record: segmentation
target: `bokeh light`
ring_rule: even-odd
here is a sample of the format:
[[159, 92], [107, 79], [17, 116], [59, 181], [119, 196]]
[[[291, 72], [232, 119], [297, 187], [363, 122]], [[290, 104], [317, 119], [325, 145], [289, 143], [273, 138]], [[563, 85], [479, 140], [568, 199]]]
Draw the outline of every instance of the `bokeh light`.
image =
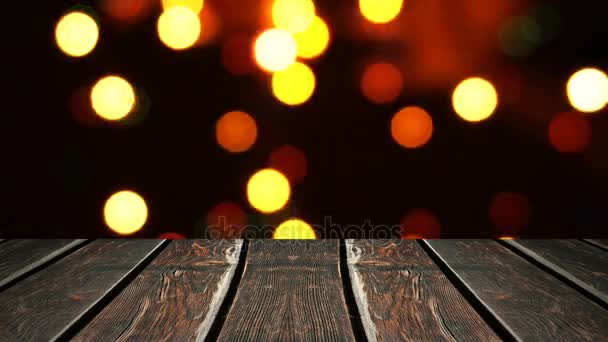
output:
[[507, 235], [503, 235], [498, 238], [500, 240], [515, 240], [516, 238], [515, 236]]
[[71, 12], [63, 16], [57, 23], [55, 31], [55, 40], [58, 47], [67, 55], [74, 57], [82, 57], [90, 53], [95, 47], [97, 43], [99, 35], [99, 29], [95, 20], [85, 13], [76, 11], [77, 12]]
[[403, 80], [400, 70], [392, 64], [384, 62], [380, 62], [369, 65], [364, 71], [361, 81], [361, 89], [365, 97], [372, 102], [379, 104], [388, 103], [394, 101], [401, 93], [403, 85]]
[[441, 225], [439, 220], [435, 214], [427, 209], [421, 208], [417, 208], [408, 212], [401, 220], [401, 239], [438, 239], [441, 235]]
[[394, 140], [403, 147], [410, 148], [417, 148], [426, 144], [431, 138], [433, 131], [433, 124], [431, 116], [423, 109], [419, 107], [411, 106], [402, 109], [394, 115], [391, 121], [391, 134]]
[[295, 219], [290, 219], [280, 224], [275, 230], [273, 234], [273, 239], [278, 240], [284, 239], [297, 240], [308, 240], [317, 238], [316, 234], [314, 230], [309, 224], [302, 220], [294, 218]]
[[307, 29], [294, 35], [294, 37], [297, 43], [297, 56], [306, 59], [316, 58], [321, 55], [328, 47], [330, 39], [330, 32], [328, 26], [322, 18], [315, 16]]
[[118, 76], [106, 76], [98, 81], [92, 88], [90, 98], [92, 106], [96, 113], [104, 119], [113, 121], [122, 119], [130, 113], [134, 107], [136, 102], [136, 98], [134, 90], [129, 82]]
[[101, 2], [100, 6], [104, 12], [112, 19], [124, 22], [134, 22], [145, 18], [149, 15], [154, 7], [154, 0], [100, 0]]
[[397, 17], [401, 10], [403, 5], [403, 0], [359, 0], [359, 8], [362, 15], [369, 21], [373, 23], [380, 24], [387, 23], [391, 21]]
[[275, 0], [272, 9], [272, 17], [274, 25], [278, 28], [284, 29], [293, 33], [301, 32], [307, 29], [311, 24], [315, 15], [315, 6], [312, 0]]
[[252, 74], [255, 70], [255, 63], [251, 46], [251, 38], [244, 34], [233, 34], [224, 40], [222, 48], [222, 62], [225, 68], [233, 75], [243, 75]]
[[467, 121], [474, 122], [478, 122], [486, 119], [493, 114], [498, 104], [498, 95], [492, 83], [482, 78], [475, 77], [466, 79], [459, 84], [454, 91], [452, 98], [453, 106], [456, 113], [462, 118]]
[[264, 70], [270, 72], [274, 72], [286, 69], [295, 62], [297, 55], [297, 43], [292, 34], [288, 31], [274, 28], [262, 32], [256, 39], [254, 45], [254, 54], [257, 64]]
[[596, 112], [604, 108], [608, 102], [608, 77], [603, 71], [593, 68], [586, 68], [578, 71], [569, 78], [567, 85], [567, 95], [571, 105], [579, 111], [589, 113]]
[[591, 126], [587, 119], [580, 114], [568, 112], [566, 113], [560, 113], [553, 117], [548, 128], [548, 135], [549, 141], [554, 148], [560, 152], [565, 153], [574, 153], [583, 151], [591, 144]]
[[207, 227], [210, 237], [215, 238], [238, 238], [242, 236], [242, 231], [247, 222], [247, 218], [246, 214], [238, 204], [230, 202], [221, 202], [212, 208], [207, 215]]
[[130, 235], [140, 230], [146, 222], [148, 214], [148, 210], [144, 199], [136, 193], [128, 190], [124, 190], [113, 194], [106, 202], [103, 211], [104, 219], [107, 226], [113, 231], [121, 235]]
[[203, 8], [204, 2], [204, 0], [162, 0], [162, 5], [164, 10], [166, 10], [172, 7], [177, 6], [185, 7], [189, 9], [195, 13], [200, 13]]
[[291, 145], [286, 145], [273, 149], [268, 160], [268, 166], [283, 173], [287, 177], [291, 184], [296, 184], [302, 181], [305, 176], [307, 175], [308, 165], [306, 154], [301, 150]]
[[285, 206], [289, 199], [291, 191], [288, 179], [279, 171], [272, 169], [264, 169], [255, 173], [249, 180], [247, 184], [247, 197], [252, 207], [263, 213], [270, 213], [278, 211]]
[[232, 111], [223, 115], [218, 121], [216, 125], [216, 139], [219, 145], [221, 146], [229, 152], [238, 153], [244, 152], [250, 149], [257, 139], [257, 126], [255, 120], [247, 113], [240, 111]]
[[187, 238], [183, 235], [179, 233], [173, 232], [166, 232], [161, 234], [157, 237], [160, 239], [175, 240], [180, 240], [185, 239]]
[[530, 218], [530, 205], [526, 196], [517, 192], [500, 192], [493, 196], [490, 204], [489, 213], [490, 220], [501, 235], [512, 235], [517, 234], [528, 225]]
[[312, 70], [306, 65], [299, 62], [295, 62], [286, 69], [274, 73], [272, 77], [272, 88], [274, 96], [280, 101], [285, 104], [292, 106], [300, 105], [306, 102], [314, 93], [316, 82], [315, 76]]
[[201, 32], [201, 24], [197, 13], [186, 7], [180, 6], [171, 6], [160, 15], [157, 24], [157, 29], [160, 40], [168, 47], [175, 50], [184, 50], [194, 45], [197, 41]]

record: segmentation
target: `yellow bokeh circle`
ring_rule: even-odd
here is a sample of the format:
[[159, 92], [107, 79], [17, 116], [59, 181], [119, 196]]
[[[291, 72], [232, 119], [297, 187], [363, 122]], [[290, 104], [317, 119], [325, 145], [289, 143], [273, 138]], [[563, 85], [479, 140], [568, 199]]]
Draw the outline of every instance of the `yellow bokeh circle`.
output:
[[280, 172], [274, 169], [264, 169], [255, 173], [249, 180], [247, 184], [247, 194], [248, 200], [252, 207], [264, 213], [271, 213], [279, 210], [285, 206], [289, 199], [291, 190], [288, 179]]
[[465, 120], [471, 122], [478, 122], [486, 119], [493, 114], [498, 104], [498, 95], [492, 83], [484, 79], [477, 77], [473, 77], [465, 80], [460, 83], [453, 92], [452, 99], [453, 108], [458, 115]]
[[204, 4], [204, 0], [162, 0], [162, 5], [164, 10], [166, 10], [172, 7], [176, 6], [180, 6], [189, 8], [191, 10], [196, 13], [200, 13], [202, 9]]
[[294, 33], [301, 32], [307, 29], [311, 24], [315, 15], [315, 6], [313, 0], [275, 0], [272, 7], [272, 14], [273, 24], [278, 28], [284, 29]]
[[586, 68], [578, 71], [569, 78], [567, 85], [567, 95], [571, 105], [579, 111], [589, 113], [595, 112], [604, 108], [608, 102], [608, 77], [603, 71], [593, 68]]
[[313, 95], [316, 84], [315, 76], [312, 70], [306, 65], [297, 61], [284, 70], [274, 73], [272, 77], [272, 88], [274, 96], [283, 103], [292, 106], [299, 105], [304, 103]]
[[285, 30], [276, 28], [264, 31], [256, 38], [254, 46], [254, 54], [256, 62], [263, 70], [270, 72], [274, 72], [286, 69], [288, 67], [295, 62], [297, 55], [297, 44], [295, 39], [291, 33]]
[[316, 234], [314, 230], [309, 224], [302, 220], [294, 218], [295, 219], [290, 219], [280, 224], [275, 230], [273, 234], [273, 239], [280, 240], [282, 239], [299, 240], [315, 239], [317, 238]]
[[82, 12], [70, 12], [62, 17], [57, 23], [55, 31], [55, 40], [58, 47], [66, 54], [73, 57], [81, 57], [87, 55], [93, 50], [97, 43], [99, 35], [99, 30], [96, 21], [86, 14]]
[[157, 24], [157, 29], [160, 40], [168, 47], [175, 50], [184, 50], [194, 45], [200, 36], [201, 28], [200, 20], [197, 14], [188, 7], [180, 6], [172, 6], [163, 12], [159, 18]]
[[105, 203], [103, 211], [104, 220], [107, 226], [113, 231], [121, 235], [130, 235], [140, 230], [146, 222], [148, 214], [147, 206], [144, 199], [136, 193], [128, 190], [124, 190], [113, 194]]
[[359, 8], [362, 15], [368, 20], [373, 23], [380, 24], [388, 23], [397, 17], [401, 10], [403, 5], [403, 0], [359, 0]]
[[134, 107], [136, 102], [135, 92], [130, 83], [121, 77], [120, 76], [107, 76], [99, 80], [93, 87], [91, 91], [90, 98], [93, 109], [102, 118], [113, 121], [122, 119], [130, 113]]
[[330, 38], [330, 33], [327, 25], [322, 18], [315, 16], [309, 27], [305, 30], [294, 35], [297, 43], [297, 55], [302, 58], [308, 59], [317, 57], [323, 53], [328, 47]]

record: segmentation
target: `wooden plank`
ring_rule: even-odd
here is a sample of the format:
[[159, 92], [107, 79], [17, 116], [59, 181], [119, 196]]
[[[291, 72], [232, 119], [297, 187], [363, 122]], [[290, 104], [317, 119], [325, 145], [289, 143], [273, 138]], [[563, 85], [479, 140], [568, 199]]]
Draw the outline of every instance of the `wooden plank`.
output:
[[50, 239], [40, 239], [34, 240], [16, 239], [8, 241], [0, 246], [0, 288], [14, 280], [49, 261], [76, 246], [83, 243], [86, 240]]
[[181, 341], [203, 341], [206, 336], [224, 298], [235, 270], [243, 240], [178, 240], [171, 242], [155, 260], [142, 271], [132, 283], [128, 286], [75, 337], [74, 341], [128, 340]]
[[570, 281], [593, 297], [607, 305], [608, 305], [608, 253], [600, 250], [586, 243], [576, 240], [539, 240], [507, 240], [503, 241], [517, 250]]
[[547, 340], [556, 341], [602, 341], [608, 339], [608, 312], [595, 303], [564, 283], [492, 240], [424, 240], [428, 245], [457, 277], [494, 317], [504, 325], [506, 329], [516, 340], [525, 341]]
[[256, 240], [250, 243], [244, 272], [233, 303], [219, 336], [220, 341], [248, 340], [265, 341], [305, 340], [332, 341], [353, 341], [354, 337], [344, 297], [339, 265], [339, 240], [293, 241], [276, 241]]
[[106, 296], [112, 288], [118, 284], [156, 249], [160, 247], [163, 240], [145, 240], [115, 239], [113, 240], [96, 240], [57, 262], [38, 272], [0, 293], [0, 341], [54, 341]]
[[585, 241], [594, 245], [598, 247], [607, 251], [608, 251], [608, 239], [585, 239]]
[[502, 341], [498, 337], [428, 256], [416, 241], [407, 240], [395, 241], [365, 240], [348, 240], [347, 247], [349, 273], [355, 296], [366, 334], [369, 341], [444, 341], [448, 340], [467, 341]]

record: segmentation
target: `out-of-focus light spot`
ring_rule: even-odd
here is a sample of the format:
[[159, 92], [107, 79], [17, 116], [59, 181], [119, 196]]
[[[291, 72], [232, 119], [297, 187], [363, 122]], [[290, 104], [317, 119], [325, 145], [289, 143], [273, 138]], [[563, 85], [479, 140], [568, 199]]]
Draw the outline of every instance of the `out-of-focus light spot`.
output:
[[199, 37], [195, 44], [197, 46], [207, 44], [215, 40], [220, 33], [222, 24], [221, 19], [216, 10], [214, 6], [210, 6], [213, 4], [208, 4], [210, 5], [205, 5], [204, 9], [199, 13], [200, 30], [201, 30]]
[[516, 237], [508, 235], [504, 235], [497, 238], [500, 240], [515, 240], [516, 238]]
[[330, 33], [327, 25], [322, 18], [315, 16], [312, 22], [307, 29], [294, 35], [297, 43], [297, 55], [302, 58], [309, 59], [318, 57], [326, 50], [329, 44], [330, 37]]
[[284, 207], [289, 199], [291, 190], [288, 179], [279, 171], [272, 169], [264, 169], [255, 173], [249, 180], [247, 186], [247, 196], [251, 206], [263, 213], [271, 213], [279, 210]]
[[456, 88], [453, 94], [452, 99], [454, 109], [458, 115], [466, 121], [477, 122], [484, 120], [491, 116], [494, 112], [498, 103], [498, 95], [493, 85], [488, 81], [477, 77], [463, 80]]
[[119, 120], [127, 116], [133, 110], [136, 100], [135, 93], [133, 87], [123, 78], [116, 76], [108, 76], [101, 79], [93, 86], [90, 97], [92, 106], [96, 113], [101, 117], [107, 120]]
[[200, 13], [203, 8], [204, 2], [204, 0], [162, 0], [162, 5], [164, 10], [166, 10], [172, 7], [176, 6], [180, 6], [185, 7], [189, 9], [195, 13]]
[[282, 172], [289, 180], [291, 184], [298, 184], [307, 174], [308, 165], [305, 153], [301, 150], [295, 147], [289, 145], [285, 145], [273, 150], [270, 155], [268, 165], [272, 168]]
[[87, 55], [93, 50], [97, 43], [99, 35], [99, 30], [96, 21], [86, 14], [78, 11], [66, 14], [57, 23], [55, 31], [55, 38], [57, 46], [67, 55], [74, 57], [81, 57]]
[[200, 35], [201, 29], [201, 24], [197, 13], [186, 7], [180, 6], [172, 6], [163, 12], [159, 18], [157, 24], [157, 29], [160, 40], [168, 47], [175, 50], [184, 50], [194, 45], [197, 41]]
[[246, 214], [239, 205], [231, 202], [223, 202], [218, 204], [210, 210], [207, 216], [207, 229], [211, 238], [237, 238], [241, 237], [243, 229], [247, 222]]
[[274, 72], [286, 69], [287, 68], [294, 63], [297, 55], [297, 42], [291, 33], [285, 30], [276, 28], [264, 31], [256, 38], [254, 46], [254, 54], [257, 64], [264, 70], [270, 72]]
[[178, 233], [172, 232], [168, 232], [160, 234], [158, 238], [160, 239], [175, 240], [180, 240], [185, 239], [187, 238], [183, 235]]
[[114, 20], [125, 21], [136, 21], [143, 18], [149, 14], [154, 6], [153, 0], [101, 0], [102, 2], [100, 6], [105, 13]]
[[549, 141], [556, 150], [563, 153], [572, 153], [581, 152], [587, 148], [591, 142], [591, 126], [587, 120], [579, 114], [575, 113], [558, 113], [551, 121], [549, 125], [548, 132]]
[[315, 239], [317, 238], [316, 234], [314, 230], [309, 224], [302, 220], [298, 219], [289, 219], [279, 225], [276, 229], [273, 234], [273, 239], [278, 240], [284, 239], [297, 240], [304, 240]]
[[514, 192], [502, 192], [495, 195], [491, 201], [489, 211], [489, 216], [492, 222], [499, 232], [505, 235], [510, 235], [519, 233], [524, 228], [528, 225], [530, 216], [530, 207], [529, 202], [526, 196], [520, 193]]
[[608, 102], [608, 77], [603, 71], [593, 68], [586, 68], [578, 71], [571, 76], [567, 84], [567, 95], [572, 106], [576, 109], [582, 112], [590, 113], [598, 111], [604, 108]]
[[274, 73], [272, 77], [272, 88], [274, 96], [283, 103], [291, 106], [295, 106], [305, 103], [314, 93], [316, 82], [315, 76], [312, 70], [306, 65], [299, 62], [295, 62], [286, 69]]
[[362, 15], [369, 21], [373, 23], [380, 24], [387, 23], [395, 19], [400, 12], [403, 5], [403, 0], [359, 0], [359, 8]]
[[361, 88], [365, 97], [372, 102], [380, 104], [392, 102], [399, 96], [402, 90], [403, 84], [402, 76], [400, 70], [392, 64], [383, 62], [370, 65], [366, 68], [361, 79]]
[[315, 6], [312, 0], [275, 0], [275, 1], [272, 7], [272, 17], [274, 25], [279, 28], [295, 33], [302, 32], [310, 26], [315, 16]]
[[394, 140], [403, 147], [410, 148], [417, 148], [426, 144], [431, 138], [433, 131], [433, 124], [431, 116], [423, 109], [419, 107], [411, 106], [402, 109], [394, 115], [391, 121], [391, 133]]
[[222, 48], [222, 61], [224, 66], [231, 74], [238, 75], [245, 75], [253, 73], [255, 70], [255, 64], [251, 47], [251, 39], [247, 36], [243, 34], [236, 34], [227, 38], [224, 42]]
[[106, 225], [113, 231], [121, 235], [129, 235], [134, 233], [141, 229], [147, 220], [148, 210], [144, 199], [136, 193], [128, 190], [115, 193], [106, 201], [103, 214]]
[[244, 152], [250, 149], [257, 139], [257, 126], [255, 120], [247, 113], [240, 111], [233, 111], [225, 114], [219, 119], [216, 125], [216, 137], [218, 144], [229, 152], [238, 153]]
[[401, 237], [405, 239], [410, 239], [414, 238], [419, 239], [423, 238], [428, 239], [436, 239], [440, 238], [441, 232], [441, 225], [439, 220], [434, 213], [427, 209], [419, 208], [412, 210], [405, 215], [401, 221]]

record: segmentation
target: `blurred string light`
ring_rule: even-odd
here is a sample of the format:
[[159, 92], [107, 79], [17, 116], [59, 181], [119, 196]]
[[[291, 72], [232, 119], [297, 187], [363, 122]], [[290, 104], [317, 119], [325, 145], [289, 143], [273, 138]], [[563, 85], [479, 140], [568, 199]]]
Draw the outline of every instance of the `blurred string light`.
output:
[[175, 232], [167, 232], [160, 234], [158, 237], [159, 239], [176, 240], [186, 239], [187, 238], [183, 235]]
[[314, 93], [316, 82], [315, 76], [312, 70], [306, 65], [299, 62], [295, 62], [287, 68], [283, 70], [275, 72], [272, 77], [272, 88], [274, 96], [283, 103], [290, 106], [300, 105], [306, 102]]
[[311, 25], [315, 16], [315, 6], [312, 0], [275, 0], [272, 7], [272, 18], [274, 26], [294, 33], [303, 32]]
[[391, 134], [394, 140], [403, 147], [410, 148], [417, 148], [426, 144], [431, 138], [433, 131], [433, 124], [431, 116], [423, 109], [419, 107], [411, 106], [402, 109], [394, 115], [391, 121]]
[[290, 145], [286, 145], [273, 149], [269, 157], [268, 166], [281, 172], [288, 178], [288, 179], [291, 184], [296, 184], [302, 181], [306, 177], [308, 170], [308, 161], [305, 153], [300, 149]]
[[122, 119], [128, 115], [133, 109], [136, 102], [136, 98], [134, 90], [130, 83], [124, 79], [118, 76], [111, 75], [100, 79], [92, 88], [90, 96], [91, 103], [94, 110], [99, 116], [107, 120], [113, 121]]
[[164, 10], [166, 10], [172, 7], [177, 6], [185, 7], [189, 9], [195, 13], [200, 13], [203, 8], [204, 2], [204, 0], [162, 0], [162, 6]]
[[567, 95], [571, 105], [576, 109], [582, 112], [590, 113], [602, 110], [608, 102], [608, 76], [602, 71], [595, 68], [584, 68], [574, 73], [569, 79], [567, 83]]
[[140, 230], [146, 222], [148, 214], [148, 210], [144, 199], [136, 193], [128, 190], [124, 190], [113, 194], [105, 203], [103, 214], [106, 225], [113, 231], [121, 235], [130, 235]]
[[548, 128], [548, 137], [551, 144], [556, 150], [562, 153], [575, 153], [584, 151], [591, 143], [591, 126], [587, 119], [579, 113], [569, 113], [560, 113], [553, 117]]
[[247, 113], [240, 111], [232, 111], [223, 115], [218, 121], [216, 125], [216, 139], [219, 145], [228, 151], [234, 153], [240, 153], [249, 150], [255, 142], [257, 138], [257, 126], [255, 120]]
[[501, 192], [494, 195], [491, 201], [489, 209], [489, 216], [492, 223], [501, 235], [512, 235], [517, 234], [528, 225], [530, 218], [530, 205], [526, 196], [517, 192]]
[[157, 24], [157, 29], [160, 40], [168, 47], [175, 50], [183, 50], [193, 46], [199, 38], [201, 31], [201, 23], [197, 14], [188, 7], [178, 6], [171, 6], [162, 13], [159, 18]]
[[225, 68], [233, 75], [245, 75], [253, 73], [255, 70], [255, 64], [251, 47], [251, 38], [244, 34], [233, 34], [224, 40], [222, 48], [222, 62]]
[[403, 4], [403, 0], [359, 0], [359, 8], [362, 15], [369, 21], [373, 23], [380, 24], [388, 23], [394, 19], [398, 16], [402, 8]]
[[482, 78], [474, 77], [465, 80], [460, 83], [453, 92], [452, 101], [455, 112], [462, 118], [467, 121], [474, 122], [478, 122], [489, 118], [494, 112], [498, 104], [498, 95], [492, 83]]
[[325, 52], [329, 44], [330, 38], [330, 32], [328, 27], [324, 20], [315, 15], [312, 21], [308, 28], [301, 32], [295, 34], [294, 37], [297, 43], [297, 56], [306, 59], [316, 58]]
[[88, 15], [82, 12], [71, 12], [63, 16], [58, 22], [55, 29], [55, 38], [57, 46], [67, 55], [74, 57], [82, 57], [90, 53], [95, 47], [97, 43], [99, 35], [99, 29], [95, 20]]
[[291, 191], [288, 179], [279, 171], [272, 169], [264, 169], [255, 173], [249, 180], [247, 184], [247, 197], [252, 207], [263, 213], [273, 213], [283, 208], [289, 200]]
[[437, 239], [441, 237], [441, 225], [439, 220], [433, 212], [427, 209], [421, 208], [416, 208], [405, 214], [401, 221], [401, 239]]
[[257, 64], [264, 70], [270, 72], [274, 72], [283, 70], [287, 68], [295, 62], [297, 55], [297, 43], [291, 32], [281, 29], [273, 28], [262, 32], [256, 39], [254, 45], [254, 54]]
[[209, 237], [214, 238], [238, 238], [242, 236], [242, 231], [247, 222], [247, 218], [246, 214], [238, 204], [231, 202], [221, 202], [213, 207], [207, 214], [207, 229]]
[[307, 223], [300, 219], [294, 218], [286, 221], [280, 224], [275, 230], [272, 238], [276, 240], [286, 239], [295, 240], [308, 240], [317, 238], [316, 234], [313, 228]]
[[361, 89], [365, 97], [370, 101], [379, 104], [388, 103], [394, 101], [401, 93], [403, 85], [402, 75], [399, 69], [391, 63], [383, 62], [370, 64], [364, 71], [361, 81]]
[[124, 22], [134, 22], [145, 18], [149, 14], [155, 6], [153, 0], [99, 0], [101, 9], [112, 19]]

